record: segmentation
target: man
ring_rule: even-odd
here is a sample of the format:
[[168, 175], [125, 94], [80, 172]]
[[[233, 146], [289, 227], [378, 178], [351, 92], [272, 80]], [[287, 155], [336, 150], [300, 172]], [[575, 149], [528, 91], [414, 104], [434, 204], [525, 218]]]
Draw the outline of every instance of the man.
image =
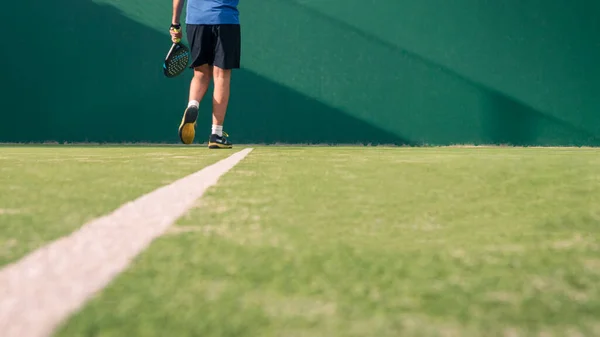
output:
[[[179, 129], [179, 136], [183, 144], [190, 144], [194, 141], [196, 123], [199, 109], [199, 105], [208, 89], [211, 79], [214, 83], [213, 102], [212, 132], [209, 138], [208, 147], [212, 149], [221, 148], [232, 148], [232, 144], [227, 140], [227, 134], [223, 132], [223, 125], [230, 94], [230, 82], [232, 69], [240, 68], [241, 44], [241, 35], [238, 8], [239, 0], [188, 0], [186, 11], [186, 31], [191, 53], [191, 67], [195, 71], [190, 86], [188, 106], [185, 110]], [[180, 16], [184, 0], [173, 0], [173, 15], [170, 31], [173, 42], [178, 42], [182, 35], [180, 21]]]

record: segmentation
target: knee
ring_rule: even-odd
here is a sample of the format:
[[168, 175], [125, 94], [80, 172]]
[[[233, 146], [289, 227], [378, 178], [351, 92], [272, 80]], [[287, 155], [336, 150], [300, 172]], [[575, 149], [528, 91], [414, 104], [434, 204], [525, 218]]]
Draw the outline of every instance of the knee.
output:
[[212, 69], [210, 67], [206, 67], [202, 66], [203, 67], [198, 67], [194, 69], [194, 79], [204, 83], [208, 83], [212, 79], [213, 75]]
[[213, 69], [215, 79], [222, 79], [226, 80], [230, 78], [231, 76], [231, 69], [222, 69], [218, 67], [214, 67], [214, 71]]

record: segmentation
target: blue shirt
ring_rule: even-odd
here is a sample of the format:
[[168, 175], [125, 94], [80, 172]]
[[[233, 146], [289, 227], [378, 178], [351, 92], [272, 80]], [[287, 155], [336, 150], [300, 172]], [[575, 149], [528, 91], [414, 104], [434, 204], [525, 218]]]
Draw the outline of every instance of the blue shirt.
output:
[[204, 24], [208, 25], [227, 24], [239, 24], [239, 13], [237, 7], [240, 0], [187, 0], [186, 17], [186, 24]]

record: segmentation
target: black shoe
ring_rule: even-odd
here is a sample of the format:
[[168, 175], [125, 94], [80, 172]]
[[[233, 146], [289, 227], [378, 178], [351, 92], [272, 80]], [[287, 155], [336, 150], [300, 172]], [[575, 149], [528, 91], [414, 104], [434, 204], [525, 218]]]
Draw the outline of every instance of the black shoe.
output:
[[179, 136], [182, 143], [186, 144], [190, 144], [194, 141], [195, 133], [196, 122], [198, 115], [198, 107], [191, 106], [191, 107], [186, 108], [181, 123], [179, 127]]
[[223, 131], [223, 136], [219, 136], [215, 134], [211, 134], [209, 138], [208, 147], [210, 149], [227, 149], [232, 148], [232, 144], [227, 140], [228, 135], [224, 132]]

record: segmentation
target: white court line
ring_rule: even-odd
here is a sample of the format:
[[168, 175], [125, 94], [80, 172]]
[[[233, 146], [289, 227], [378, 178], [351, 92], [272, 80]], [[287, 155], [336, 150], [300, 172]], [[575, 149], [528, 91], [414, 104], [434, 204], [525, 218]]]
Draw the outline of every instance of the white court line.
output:
[[33, 337], [50, 336], [58, 326], [73, 313], [81, 309], [88, 299], [101, 290], [115, 277], [127, 268], [131, 261], [155, 239], [165, 232], [174, 222], [192, 207], [196, 200], [224, 174], [251, 152], [252, 147], [238, 152], [212, 165], [123, 205], [112, 213], [83, 225], [80, 229], [29, 254], [20, 260], [0, 270], [0, 337]]

